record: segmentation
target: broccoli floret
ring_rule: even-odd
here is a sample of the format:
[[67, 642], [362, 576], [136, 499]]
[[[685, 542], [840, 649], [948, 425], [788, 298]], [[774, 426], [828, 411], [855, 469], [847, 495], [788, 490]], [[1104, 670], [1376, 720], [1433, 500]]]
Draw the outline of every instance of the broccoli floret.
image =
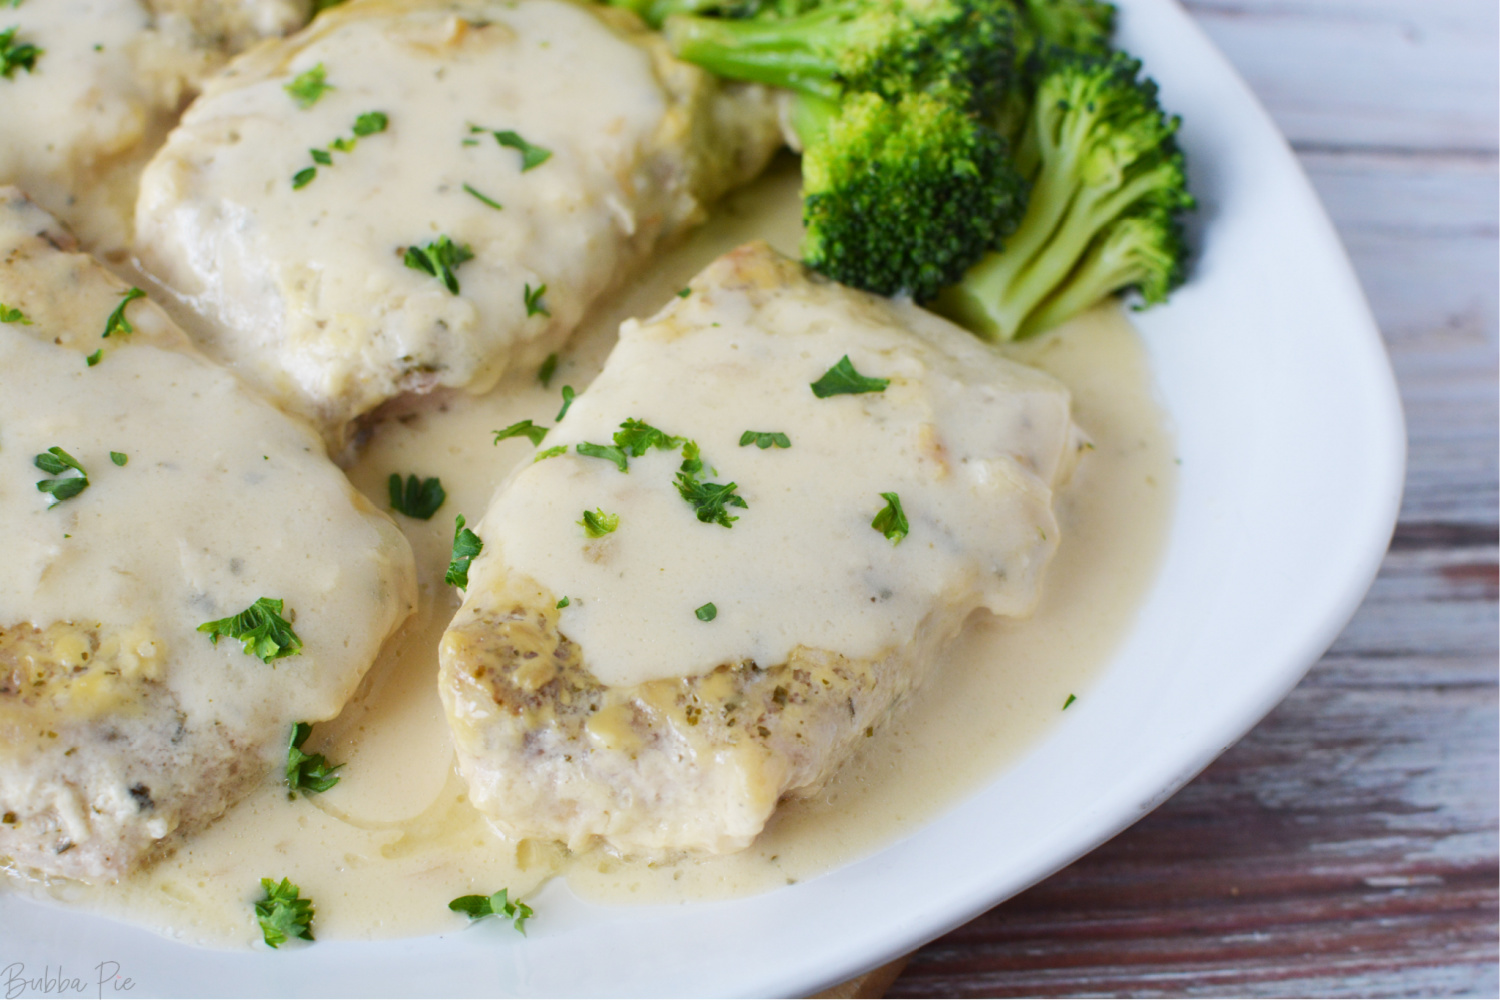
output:
[[1086, 54], [1102, 56], [1109, 54], [1117, 11], [1112, 4], [1089, 0], [1019, 0], [1018, 5], [1021, 13], [1020, 32], [1036, 42]]
[[726, 18], [747, 18], [757, 16], [787, 17], [802, 13], [817, 5], [818, 0], [602, 0], [607, 5], [632, 10], [653, 28], [659, 28], [668, 17], [675, 14], [696, 15]]
[[1133, 287], [1147, 303], [1160, 302], [1183, 278], [1186, 252], [1177, 220], [1195, 205], [1187, 190], [1184, 160], [1174, 138], [1180, 120], [1162, 113], [1153, 81], [1139, 77], [1140, 63], [1122, 54], [1093, 57], [1053, 50], [1039, 83], [1015, 162], [1032, 186], [1028, 206], [1018, 228], [1000, 252], [991, 252], [937, 299], [936, 308], [984, 337], [1007, 340], [1040, 333], [1111, 293]]
[[664, 31], [676, 55], [719, 75], [786, 88], [815, 98], [836, 99], [849, 92], [873, 92], [892, 100], [917, 91], [940, 92], [974, 109], [993, 110], [1009, 87], [1015, 70], [1014, 9], [1008, 0], [827, 0], [809, 11], [789, 17], [769, 14], [743, 19], [678, 15], [666, 19]]
[[1024, 183], [1011, 166], [1005, 141], [995, 131], [940, 97], [918, 93], [893, 101], [870, 93], [851, 95], [819, 121], [818, 103], [806, 102], [797, 123], [800, 132], [813, 133], [803, 155], [804, 235], [802, 254], [807, 265], [844, 284], [885, 295], [908, 294], [923, 303], [960, 278], [1016, 222], [1024, 200]]

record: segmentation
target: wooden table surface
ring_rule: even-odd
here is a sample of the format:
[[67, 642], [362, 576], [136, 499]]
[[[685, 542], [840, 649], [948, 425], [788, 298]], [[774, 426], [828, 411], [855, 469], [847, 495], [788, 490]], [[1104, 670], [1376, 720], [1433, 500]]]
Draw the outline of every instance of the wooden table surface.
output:
[[1079, 862], [915, 953], [889, 996], [1500, 996], [1497, 906], [1497, 446], [1497, 7], [1495, 0], [1192, 0], [1186, 5], [1249, 82], [1290, 140], [1336, 223], [1365, 287], [1394, 362], [1408, 421], [1409, 470], [1399, 527], [1374, 587], [1349, 626], [1291, 696], [1240, 743], [1152, 815]]

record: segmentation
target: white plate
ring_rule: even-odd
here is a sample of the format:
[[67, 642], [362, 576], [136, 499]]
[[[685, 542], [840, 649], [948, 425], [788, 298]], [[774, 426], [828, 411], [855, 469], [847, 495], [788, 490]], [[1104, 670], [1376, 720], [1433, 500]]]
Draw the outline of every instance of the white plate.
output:
[[46, 968], [94, 987], [98, 962], [117, 962], [138, 995], [806, 995], [911, 950], [1052, 873], [1147, 814], [1243, 735], [1292, 688], [1352, 615], [1380, 563], [1397, 513], [1403, 477], [1405, 430], [1385, 350], [1336, 235], [1290, 151], [1250, 92], [1178, 5], [1168, 0], [1122, 0], [1120, 44], [1141, 57], [1162, 88], [1164, 105], [1183, 114], [1202, 250], [1191, 281], [1168, 306], [1138, 315], [1165, 404], [1177, 423], [1182, 464], [1177, 512], [1162, 570], [1128, 639], [1088, 697], [1014, 767], [912, 836], [861, 862], [758, 898], [687, 906], [611, 908], [583, 904], [555, 882], [535, 901], [539, 914], [525, 940], [480, 930], [426, 939], [370, 943], [329, 942], [285, 953], [221, 953], [182, 947], [135, 928], [0, 896], [0, 994], [21, 961], [29, 978]]

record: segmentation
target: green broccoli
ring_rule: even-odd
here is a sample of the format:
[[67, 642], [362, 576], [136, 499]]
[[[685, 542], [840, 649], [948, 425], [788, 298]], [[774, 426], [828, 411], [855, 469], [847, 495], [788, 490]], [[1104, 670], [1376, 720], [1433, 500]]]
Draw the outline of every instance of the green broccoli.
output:
[[1014, 9], [1008, 0], [828, 0], [803, 13], [782, 17], [779, 10], [742, 19], [680, 15], [667, 18], [663, 30], [676, 55], [718, 75], [791, 89], [807, 96], [836, 100], [848, 93], [872, 92], [893, 100], [918, 91], [939, 92], [956, 102], [980, 111], [994, 110], [1009, 87], [1015, 70]]
[[796, 93], [791, 122], [803, 150], [804, 260], [810, 266], [843, 283], [884, 295], [908, 294], [922, 303], [956, 280], [1017, 223], [1024, 203], [1024, 184], [1011, 165], [1007, 143], [987, 121], [1011, 81], [1016, 62], [1012, 42], [1015, 10], [1004, 0], [829, 0], [810, 12], [787, 17], [764, 14], [744, 20], [677, 15], [666, 20], [665, 33], [676, 54], [719, 75], [786, 88]]
[[1018, 44], [1024, 58], [1036, 42], [1090, 55], [1102, 56], [1110, 54], [1116, 11], [1113, 5], [1095, 0], [1018, 0], [1017, 5], [1021, 14], [1019, 34], [1027, 37]]
[[631, 10], [653, 28], [660, 28], [665, 20], [673, 14], [697, 15], [730, 18], [748, 18], [758, 16], [790, 17], [803, 13], [818, 5], [819, 0], [602, 0], [605, 4]]
[[867, 92], [847, 97], [831, 116], [819, 122], [816, 102], [802, 102], [797, 122], [800, 133], [815, 133], [806, 147], [802, 164], [805, 232], [801, 255], [809, 266], [842, 283], [884, 295], [908, 294], [923, 303], [957, 280], [1016, 223], [1024, 202], [1024, 183], [1012, 167], [1005, 141], [993, 130], [954, 105], [931, 94], [915, 93], [895, 101]]
[[1139, 77], [1140, 63], [1123, 54], [1097, 57], [1051, 49], [1015, 156], [1018, 170], [1032, 184], [1027, 208], [1018, 228], [1001, 251], [989, 253], [935, 301], [936, 309], [986, 338], [1008, 340], [1040, 333], [1113, 292], [1134, 287], [1146, 304], [1161, 302], [1183, 280], [1186, 252], [1179, 225], [1181, 214], [1195, 206], [1186, 186], [1185, 163], [1174, 138], [1180, 121], [1162, 113], [1153, 81]]

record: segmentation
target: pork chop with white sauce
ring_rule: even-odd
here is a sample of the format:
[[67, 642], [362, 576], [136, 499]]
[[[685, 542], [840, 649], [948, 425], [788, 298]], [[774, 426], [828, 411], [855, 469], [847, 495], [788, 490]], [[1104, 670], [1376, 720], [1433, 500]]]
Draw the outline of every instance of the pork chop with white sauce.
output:
[[0, 867], [91, 880], [118, 879], [222, 813], [234, 800], [285, 767], [293, 725], [333, 718], [416, 601], [411, 547], [392, 522], [353, 490], [310, 428], [281, 413], [196, 352], [163, 312], [72, 247], [72, 237], [14, 188], [0, 188], [0, 796]]
[[512, 365], [538, 365], [561, 345], [593, 302], [637, 269], [656, 247], [702, 219], [708, 202], [759, 172], [781, 142], [774, 99], [765, 88], [727, 84], [670, 56], [662, 39], [626, 11], [567, 0], [355, 0], [323, 13], [297, 37], [261, 47], [232, 64], [192, 106], [144, 175], [137, 211], [138, 253], [145, 266], [206, 319], [200, 343], [285, 407], [314, 421], [338, 450], [355, 420], [396, 395], [448, 387], [483, 393]]
[[0, 79], [0, 184], [16, 184], [69, 225], [89, 250], [122, 262], [129, 247], [137, 180], [142, 170], [204, 78], [255, 41], [299, 28], [308, 16], [308, 0], [31, 0], [15, 3], [0, 3], [0, 32], [11, 31], [6, 73]]
[[716, 261], [659, 315], [626, 325], [603, 371], [498, 493], [475, 531], [483, 548], [468, 570], [465, 600], [442, 642], [440, 686], [472, 802], [510, 833], [649, 856], [739, 850], [754, 839], [782, 798], [812, 795], [925, 676], [971, 613], [1029, 614], [1059, 538], [1052, 494], [1081, 446], [1066, 389], [1047, 375], [1005, 360], [964, 331], [907, 303], [885, 300], [831, 283], [756, 243]]

